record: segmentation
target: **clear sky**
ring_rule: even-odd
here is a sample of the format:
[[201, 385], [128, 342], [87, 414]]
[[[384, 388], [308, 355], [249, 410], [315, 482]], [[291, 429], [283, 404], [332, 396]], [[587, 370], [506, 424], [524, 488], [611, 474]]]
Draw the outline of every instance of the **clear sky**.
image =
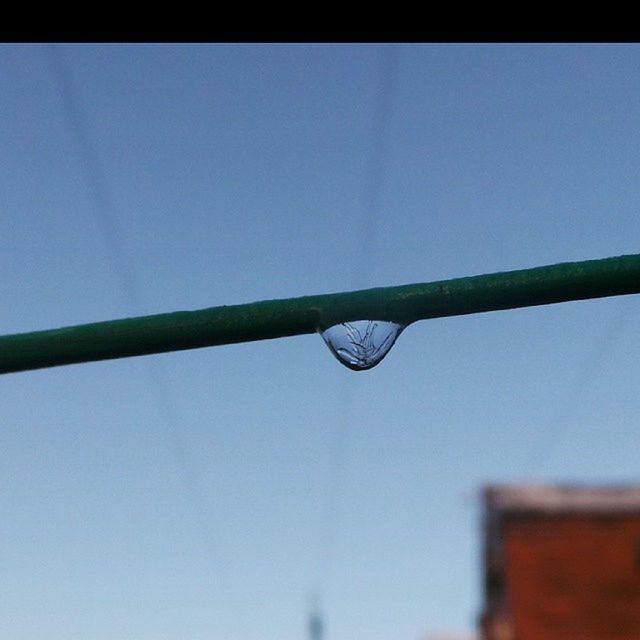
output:
[[[341, 366], [315, 335], [0, 376], [0, 636], [17, 640], [295, 640], [305, 638], [310, 594], [321, 600], [329, 640], [420, 640], [432, 632], [473, 630], [481, 606], [479, 489], [489, 481], [635, 482], [638, 478], [639, 299], [627, 297], [421, 322], [408, 327], [381, 366], [359, 374]], [[0, 46], [0, 332], [12, 333], [143, 314], [448, 278], [640, 251], [640, 47], [634, 46], [75, 46]]]

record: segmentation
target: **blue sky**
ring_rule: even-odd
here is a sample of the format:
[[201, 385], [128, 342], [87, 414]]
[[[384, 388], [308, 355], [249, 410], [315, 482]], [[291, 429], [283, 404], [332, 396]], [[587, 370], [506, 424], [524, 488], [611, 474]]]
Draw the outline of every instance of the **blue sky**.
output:
[[[407, 328], [381, 366], [358, 374], [339, 366], [317, 335], [5, 375], [0, 380], [0, 533], [3, 575], [0, 591], [0, 635], [18, 640], [303, 639], [310, 592], [319, 592], [329, 640], [422, 640], [429, 632], [473, 630], [481, 606], [479, 489], [488, 481], [635, 482], [638, 456], [638, 298], [626, 297], [421, 322]], [[640, 49], [636, 46], [529, 45], [281, 46], [69, 46], [53, 52], [46, 46], [0, 46], [0, 294], [2, 334], [143, 314], [430, 280], [638, 252], [640, 191]]]

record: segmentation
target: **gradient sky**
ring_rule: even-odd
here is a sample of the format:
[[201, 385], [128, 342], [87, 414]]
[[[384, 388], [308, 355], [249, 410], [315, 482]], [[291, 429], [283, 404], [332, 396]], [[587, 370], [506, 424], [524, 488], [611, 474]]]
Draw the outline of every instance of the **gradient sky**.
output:
[[[624, 297], [421, 322], [408, 328], [380, 367], [357, 374], [340, 366], [317, 335], [11, 374], [0, 377], [0, 636], [17, 640], [291, 640], [305, 638], [309, 600], [315, 592], [326, 617], [327, 640], [420, 640], [432, 632], [473, 630], [481, 606], [479, 489], [487, 482], [540, 481], [629, 483], [638, 479], [639, 299]], [[272, 46], [69, 46], [0, 46], [0, 332], [5, 334], [143, 314], [431, 280], [638, 252], [640, 226], [640, 47], [636, 46]]]

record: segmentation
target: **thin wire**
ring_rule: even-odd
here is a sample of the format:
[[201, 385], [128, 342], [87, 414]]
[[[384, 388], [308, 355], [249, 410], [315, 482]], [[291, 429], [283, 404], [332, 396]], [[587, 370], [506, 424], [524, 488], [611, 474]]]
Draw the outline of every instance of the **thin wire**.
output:
[[342, 514], [340, 510], [342, 496], [346, 482], [346, 478], [349, 444], [353, 414], [354, 386], [343, 380], [338, 389], [337, 402], [337, 414], [331, 436], [326, 491], [321, 515], [319, 544], [318, 549], [317, 583], [314, 592], [315, 597], [318, 608], [324, 592], [323, 588], [329, 579], [332, 567], [333, 555], [338, 529], [338, 523]]
[[[88, 133], [89, 127], [80, 106], [80, 102], [60, 45], [49, 45], [48, 50], [52, 70], [59, 89], [59, 96], [65, 111], [69, 127], [75, 139], [85, 178], [93, 205], [93, 210], [106, 246], [122, 299], [122, 303], [129, 314], [138, 314], [142, 307], [140, 291], [134, 271], [128, 257], [114, 213], [115, 209], [108, 185], [108, 181], [99, 161], [97, 152]], [[215, 558], [218, 571], [219, 588], [228, 593], [228, 565], [212, 542], [217, 536], [206, 513], [207, 509], [202, 484], [189, 455], [182, 433], [182, 422], [165, 369], [157, 357], [144, 358], [148, 391], [166, 434], [178, 477], [190, 508], [192, 517], [204, 544]]]
[[94, 213], [111, 259], [112, 266], [125, 307], [129, 313], [134, 313], [141, 308], [141, 300], [135, 276], [128, 259], [113, 212], [114, 207], [107, 184], [106, 176], [100, 167], [95, 150], [88, 134], [88, 127], [83, 114], [79, 107], [79, 103], [60, 45], [48, 45], [50, 62], [54, 76], [60, 91], [59, 95], [66, 114], [69, 126], [77, 145], [85, 179], [93, 205]]
[[629, 323], [638, 314], [638, 307], [629, 308], [628, 301], [620, 301], [602, 327], [600, 334], [592, 349], [588, 349], [577, 368], [573, 377], [567, 386], [566, 392], [562, 394], [552, 410], [535, 444], [531, 447], [525, 465], [531, 475], [538, 473], [547, 465], [555, 452], [575, 425], [575, 417], [589, 390], [602, 374], [605, 366]]
[[[356, 286], [367, 286], [372, 275], [381, 216], [384, 178], [387, 167], [387, 160], [398, 64], [398, 45], [388, 45], [380, 48], [380, 57], [378, 65], [378, 84], [375, 96], [371, 133], [371, 141], [365, 163], [361, 222], [354, 264], [354, 281]], [[348, 382], [341, 380], [338, 392], [337, 416], [330, 444], [329, 456], [330, 460], [327, 487], [320, 526], [317, 578], [317, 583], [314, 591], [318, 600], [322, 595], [331, 572], [334, 551], [339, 529], [339, 521], [342, 515], [340, 508], [347, 478], [350, 438], [354, 412], [354, 401], [357, 381], [351, 375]]]
[[380, 49], [379, 76], [375, 100], [376, 107], [373, 116], [371, 134], [371, 145], [367, 155], [364, 173], [364, 189], [362, 218], [354, 270], [356, 287], [367, 287], [370, 283], [376, 251], [381, 215], [384, 179], [387, 168], [388, 154], [398, 71], [399, 45], [386, 45]]

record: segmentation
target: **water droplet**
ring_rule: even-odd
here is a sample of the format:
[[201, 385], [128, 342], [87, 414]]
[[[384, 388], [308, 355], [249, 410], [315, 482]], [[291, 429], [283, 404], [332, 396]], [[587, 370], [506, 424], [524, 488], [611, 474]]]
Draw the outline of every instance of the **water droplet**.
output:
[[373, 320], [359, 320], [334, 325], [321, 331], [321, 335], [334, 356], [343, 364], [353, 370], [365, 370], [376, 366], [387, 354], [404, 328], [404, 326], [393, 322]]

